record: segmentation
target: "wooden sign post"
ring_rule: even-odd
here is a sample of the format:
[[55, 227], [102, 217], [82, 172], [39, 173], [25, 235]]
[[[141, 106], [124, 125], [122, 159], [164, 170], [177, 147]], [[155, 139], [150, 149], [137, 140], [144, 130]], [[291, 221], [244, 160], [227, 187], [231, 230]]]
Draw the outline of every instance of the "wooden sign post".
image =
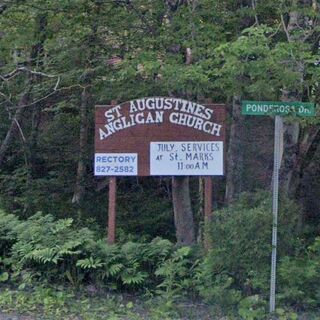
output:
[[108, 243], [110, 244], [114, 244], [116, 239], [116, 177], [110, 177], [109, 180], [109, 186], [108, 207], [108, 228], [107, 232], [108, 238]]
[[211, 176], [224, 174], [225, 134], [225, 106], [221, 104], [200, 104], [182, 99], [162, 97], [152, 97], [134, 100], [120, 104], [96, 106], [95, 119], [95, 149], [94, 172], [96, 176], [109, 176], [109, 208], [108, 231], [108, 243], [115, 243], [116, 176], [206, 176], [205, 190], [205, 216], [209, 217], [212, 210], [212, 183]]
[[210, 221], [212, 216], [212, 178], [210, 177], [205, 177], [205, 191], [204, 200], [205, 204], [204, 205], [204, 209], [205, 221]]

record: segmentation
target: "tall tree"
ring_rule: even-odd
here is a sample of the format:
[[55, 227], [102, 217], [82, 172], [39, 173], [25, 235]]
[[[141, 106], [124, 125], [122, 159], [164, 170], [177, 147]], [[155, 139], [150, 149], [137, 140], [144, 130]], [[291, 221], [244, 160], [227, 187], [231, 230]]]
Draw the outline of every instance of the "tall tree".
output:
[[85, 70], [82, 76], [82, 84], [84, 87], [81, 94], [80, 105], [80, 123], [79, 144], [79, 148], [77, 168], [75, 187], [72, 200], [72, 203], [77, 204], [80, 210], [81, 205], [85, 194], [86, 178], [87, 171], [86, 166], [87, 166], [86, 162], [88, 150], [87, 143], [88, 145], [88, 131], [89, 125], [88, 120], [89, 108], [93, 101], [90, 90], [92, 85], [92, 81], [95, 74], [95, 69], [96, 65], [95, 61], [97, 48], [98, 47], [97, 36], [99, 16], [99, 11], [102, 4], [98, 1], [88, 1], [88, 11], [91, 23], [91, 32], [88, 34], [85, 42], [88, 44], [88, 48], [87, 59], [84, 66]]
[[225, 194], [226, 201], [229, 205], [236, 200], [240, 194], [242, 190], [242, 180], [244, 149], [242, 143], [244, 136], [244, 129], [243, 116], [241, 116], [241, 96], [234, 96], [232, 102], [232, 121], [230, 125], [230, 137], [228, 142], [227, 163], [226, 193]]
[[[307, 89], [305, 84], [308, 65], [306, 56], [312, 56], [315, 46], [318, 50], [319, 41], [317, 28], [319, 24], [320, 13], [318, 4], [314, 1], [298, 1], [294, 0], [288, 11], [281, 15], [282, 24], [287, 40], [289, 47], [300, 48], [305, 55], [299, 55], [297, 51], [292, 51], [291, 63], [291, 70], [295, 74], [297, 85], [293, 88], [283, 88], [281, 97], [283, 101], [301, 101]], [[281, 185], [284, 192], [293, 197], [297, 196], [304, 160], [309, 150], [319, 133], [319, 125], [310, 126], [303, 129], [298, 121], [284, 121], [284, 152], [283, 163], [281, 169]], [[285, 15], [288, 17], [286, 22]]]
[[[174, 214], [174, 219], [176, 231], [176, 237], [178, 245], [191, 245], [195, 243], [195, 230], [193, 214], [193, 210], [192, 210], [190, 194], [189, 177], [182, 177], [172, 176], [172, 194]], [[178, 9], [179, 5], [184, 4], [184, 1], [167, 1], [168, 9], [169, 7], [170, 12], [169, 16]], [[192, 63], [192, 52], [191, 48], [186, 48], [185, 61], [187, 66]], [[196, 6], [196, 1], [191, 1], [190, 5], [194, 11]], [[190, 97], [190, 91], [189, 94]]]

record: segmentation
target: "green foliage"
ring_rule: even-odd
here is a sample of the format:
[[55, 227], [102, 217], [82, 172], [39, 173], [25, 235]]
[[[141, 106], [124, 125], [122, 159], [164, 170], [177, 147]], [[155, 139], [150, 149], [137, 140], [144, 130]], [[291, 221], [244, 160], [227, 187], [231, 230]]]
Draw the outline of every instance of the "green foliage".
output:
[[[297, 313], [293, 312], [294, 311], [286, 310], [281, 308], [277, 308], [276, 311], [276, 315], [279, 320], [297, 320], [298, 318], [298, 317]], [[311, 319], [313, 318], [310, 314], [309, 318]]]
[[94, 236], [92, 232], [86, 228], [78, 229], [72, 227], [73, 219], [61, 219], [56, 221], [51, 215], [44, 215], [38, 213], [27, 220], [22, 222], [13, 229], [16, 235], [16, 241], [11, 248], [13, 266], [16, 271], [20, 272], [24, 269], [46, 272], [46, 278], [50, 280], [64, 279], [77, 276], [74, 266], [78, 257], [82, 252], [82, 248], [87, 241], [94, 240]]
[[77, 266], [83, 269], [95, 269], [103, 266], [104, 265], [101, 261], [100, 259], [94, 259], [91, 257], [89, 258], [81, 259], [77, 261], [76, 266]]
[[33, 319], [62, 319], [71, 320], [75, 319], [92, 320], [119, 320], [123, 319], [132, 320], [150, 319], [155, 320], [179, 320], [186, 319], [191, 320], [211, 318], [207, 307], [200, 303], [189, 300], [187, 308], [185, 302], [178, 303], [169, 311], [162, 310], [162, 300], [155, 298], [146, 300], [142, 297], [117, 294], [110, 294], [110, 292], [100, 292], [93, 294], [88, 293], [85, 288], [76, 292], [70, 290], [66, 288], [60, 287], [36, 286], [29, 290], [15, 290], [6, 288], [0, 292], [0, 308], [2, 313], [15, 315], [19, 312], [19, 317], [27, 316]]
[[[125, 235], [138, 235], [137, 239], [140, 241], [141, 237], [144, 236], [150, 239], [160, 236], [168, 239], [174, 242], [174, 225], [172, 211], [173, 210], [168, 187], [169, 182], [166, 178], [155, 190], [153, 184], [155, 180], [151, 178], [146, 178], [130, 186], [125, 179], [122, 183], [127, 185], [119, 186], [119, 202], [117, 215], [119, 220], [118, 227], [122, 230]], [[124, 237], [121, 240], [125, 241], [132, 240], [132, 238]], [[154, 201], [156, 197], [158, 200]]]
[[[215, 213], [213, 221], [206, 234], [211, 238], [212, 248], [198, 269], [198, 286], [200, 294], [213, 304], [217, 304], [227, 308], [234, 308], [241, 299], [241, 296], [253, 296], [260, 295], [260, 299], [264, 299], [269, 291], [270, 261], [272, 220], [271, 197], [267, 192], [259, 192], [255, 194], [244, 194], [238, 203], [230, 207]], [[299, 243], [296, 226], [299, 211], [296, 205], [287, 199], [282, 199], [280, 207], [279, 220], [279, 242], [278, 253], [279, 257], [294, 253]]]
[[143, 243], [127, 242], [122, 245], [107, 245], [105, 240], [100, 240], [94, 243], [87, 245], [85, 249], [91, 257], [84, 259], [77, 260], [77, 266], [84, 270], [86, 275], [98, 284], [104, 282], [109, 286], [119, 288], [124, 287], [128, 289], [147, 287], [153, 285], [157, 281], [154, 274], [157, 267], [165, 260], [169, 258], [173, 250], [173, 246], [170, 241], [158, 238], [156, 238], [149, 243]]
[[233, 278], [224, 273], [216, 274], [214, 275], [207, 273], [206, 267], [211, 263], [206, 259], [205, 259], [198, 270], [197, 278], [198, 282], [197, 284], [197, 288], [201, 296], [212, 305], [215, 306], [215, 309], [222, 309], [223, 314], [230, 311], [234, 312], [242, 296], [240, 291], [233, 287], [234, 282]]
[[[272, 34], [277, 34], [278, 26], [259, 24], [261, 25], [248, 28], [242, 30], [242, 34], [234, 41], [220, 44], [214, 51], [216, 58], [212, 61], [211, 72], [212, 78], [217, 80], [215, 86], [219, 89], [229, 93], [229, 95], [240, 95], [244, 97], [250, 97], [254, 100], [280, 100], [283, 87], [290, 92], [299, 92], [302, 96], [304, 92], [312, 87], [315, 92], [318, 86], [317, 82], [310, 83], [307, 79], [314, 79], [319, 74], [319, 68], [315, 67], [314, 61], [317, 61], [317, 54], [312, 51], [309, 43], [304, 43], [300, 41], [295, 41], [288, 42], [273, 38]], [[317, 94], [308, 95], [308, 99], [316, 102]], [[310, 119], [301, 121], [311, 123], [318, 120]], [[304, 68], [306, 74], [303, 76], [300, 68]], [[305, 81], [301, 81], [304, 76]]]
[[248, 320], [260, 320], [265, 319], [267, 318], [266, 311], [266, 302], [257, 295], [253, 295], [245, 298], [240, 301], [239, 308], [239, 314], [241, 317], [241, 319]]
[[[259, 1], [253, 5], [227, 0], [206, 0], [191, 4], [187, 1], [176, 1], [176, 7], [164, 1], [94, 1], [88, 0], [66, 1], [29, 0], [12, 2], [1, 7], [0, 23], [1, 35], [0, 60], [0, 74], [4, 75], [22, 66], [47, 75], [31, 77], [27, 72], [20, 72], [0, 83], [0, 141], [4, 140], [20, 98], [27, 88], [30, 92], [21, 124], [24, 138], [17, 131], [0, 173], [0, 199], [8, 211], [27, 217], [38, 211], [54, 213], [57, 218], [66, 217], [66, 212], [74, 217], [79, 208], [72, 204], [77, 163], [79, 156], [79, 141], [81, 93], [85, 86], [89, 96], [87, 110], [88, 123], [83, 127], [89, 134], [83, 157], [86, 174], [84, 178], [85, 198], [80, 207], [84, 217], [93, 217], [103, 226], [105, 222], [105, 189], [92, 177], [93, 129], [94, 124], [93, 109], [94, 104], [106, 104], [115, 98], [120, 102], [134, 98], [151, 95], [173, 95], [198, 100], [207, 97], [220, 102], [228, 102], [233, 95], [238, 94], [245, 98], [274, 99], [279, 98], [283, 88], [297, 92], [305, 99], [313, 101], [319, 98], [319, 69], [314, 62], [319, 60], [316, 44], [318, 26], [310, 24], [305, 32], [308, 40], [304, 43], [295, 39], [289, 42], [280, 22], [281, 14], [286, 20], [290, 11], [296, 7], [275, 0]], [[170, 190], [162, 192], [163, 187], [153, 181], [145, 184], [130, 178], [119, 185], [119, 226], [127, 233], [145, 234], [152, 238], [160, 235], [174, 240], [174, 223], [171, 215]], [[302, 10], [307, 20], [316, 17], [318, 12], [310, 8]], [[192, 63], [186, 64], [186, 53], [188, 47], [192, 53]], [[304, 69], [302, 80], [296, 67], [301, 65]]]
[[[239, 202], [232, 207], [216, 213], [215, 219], [224, 222], [219, 224], [213, 223], [208, 231], [212, 239], [213, 247], [203, 258], [189, 247], [175, 248], [170, 241], [157, 238], [148, 243], [127, 242], [123, 244], [108, 245], [104, 239], [99, 239], [93, 232], [86, 228], [80, 229], [74, 225], [72, 219], [55, 220], [52, 216], [39, 213], [24, 221], [18, 220], [14, 215], [0, 214], [0, 245], [5, 244], [6, 249], [0, 262], [0, 282], [20, 285], [17, 292], [3, 291], [0, 297], [0, 306], [10, 309], [13, 304], [18, 306], [16, 310], [36, 310], [31, 306], [41, 305], [46, 315], [55, 314], [60, 317], [69, 309], [64, 292], [57, 293], [52, 290], [37, 288], [29, 298], [23, 290], [32, 290], [35, 284], [48, 282], [63, 286], [67, 281], [74, 287], [84, 287], [89, 284], [94, 292], [105, 289], [138, 290], [157, 295], [160, 300], [149, 308], [155, 318], [179, 318], [175, 306], [182, 297], [199, 292], [202, 297], [214, 307], [215, 313], [237, 314], [243, 319], [252, 320], [265, 318], [266, 310], [266, 296], [268, 292], [270, 244], [267, 248], [264, 241], [270, 241], [270, 228], [270, 198], [266, 193], [244, 194]], [[319, 237], [305, 252], [295, 236], [296, 207], [289, 201], [284, 199], [281, 206], [279, 239], [283, 242], [279, 247], [279, 283], [277, 300], [295, 308], [319, 307], [319, 291], [318, 284], [320, 280], [319, 264], [320, 241]], [[290, 311], [278, 311], [279, 319], [295, 319], [295, 315]], [[260, 239], [253, 235], [254, 230], [258, 230]], [[284, 256], [290, 252], [292, 256]], [[242, 250], [245, 245], [246, 251]]]
[[163, 262], [157, 269], [155, 272], [155, 275], [162, 278], [162, 282], [157, 286], [159, 292], [166, 300], [168, 304], [178, 296], [188, 293], [193, 286], [193, 282], [194, 270], [199, 261], [197, 260], [193, 261], [192, 253], [192, 249], [189, 247], [181, 247], [173, 253], [171, 257]]
[[17, 226], [19, 223], [18, 219], [15, 215], [11, 214], [7, 214], [0, 210], [0, 256], [3, 256], [7, 255], [13, 243], [15, 242], [16, 238], [16, 234], [14, 230]]
[[[197, 284], [199, 292], [207, 301], [227, 312], [237, 310], [242, 319], [265, 319], [268, 293], [269, 289], [272, 216], [270, 195], [264, 192], [259, 192], [255, 194], [244, 194], [239, 201], [232, 206], [219, 212], [215, 212], [215, 218], [207, 232], [211, 239], [212, 248], [197, 269]], [[301, 235], [297, 231], [299, 209], [293, 202], [286, 199], [281, 199], [280, 206], [278, 229], [278, 256], [280, 260], [278, 267], [278, 276], [277, 299], [286, 305], [296, 308], [315, 308], [319, 306], [320, 259], [319, 261], [320, 245], [319, 238], [316, 238], [314, 243], [304, 250]], [[284, 311], [281, 315], [281, 309], [278, 316], [283, 319], [295, 319], [295, 313]]]
[[2, 312], [12, 313], [29, 314], [32, 318], [59, 319], [70, 319], [80, 318], [86, 320], [119, 319], [125, 316], [133, 320], [138, 319], [133, 316], [130, 305], [124, 305], [121, 297], [113, 297], [108, 296], [94, 297], [90, 297], [83, 291], [77, 294], [67, 289], [61, 290], [54, 288], [42, 286], [37, 286], [28, 291], [20, 290], [13, 290], [5, 289], [0, 294], [0, 307]]
[[[84, 219], [95, 219], [104, 227], [106, 214], [105, 187], [92, 178], [93, 126], [93, 104], [108, 104], [113, 98], [122, 101], [149, 95], [172, 95], [200, 100], [205, 96], [226, 103], [233, 95], [264, 100], [279, 99], [284, 89], [306, 100], [319, 102], [319, 84], [318, 11], [312, 7], [300, 9], [288, 2], [270, 0], [249, 2], [222, 0], [186, 1], [152, 1], [30, 0], [26, 1], [7, 1], [0, 7], [0, 76], [7, 74], [21, 65], [50, 76], [33, 76], [22, 71], [0, 82], [0, 140], [4, 140], [22, 94], [28, 89], [28, 100], [20, 124], [23, 135], [18, 129], [0, 170], [0, 202], [8, 210], [25, 219], [37, 211], [50, 212], [54, 215], [37, 215], [23, 221], [0, 211], [0, 279], [7, 282], [19, 278], [25, 287], [38, 279], [60, 283], [67, 281], [74, 285], [92, 283], [114, 289], [157, 289], [170, 300], [193, 287], [196, 280], [198, 291], [210, 302], [229, 308], [239, 306], [242, 318], [259, 317], [268, 287], [271, 221], [269, 195], [244, 196], [238, 204], [217, 213], [209, 232], [214, 247], [201, 263], [194, 259], [189, 248], [175, 250], [171, 242], [158, 238], [149, 243], [133, 241], [110, 247], [93, 232], [79, 226], [87, 223]], [[297, 208], [283, 198], [279, 224], [280, 294], [282, 301], [298, 307], [318, 306], [319, 260], [318, 241], [305, 252], [296, 235]], [[128, 178], [119, 183], [119, 225], [125, 234], [134, 233], [149, 239], [159, 235], [174, 239], [170, 186], [167, 180], [142, 182], [134, 178]], [[89, 94], [87, 112], [88, 122], [84, 128], [89, 135], [83, 161], [87, 173], [84, 179], [85, 197], [81, 207], [83, 218], [76, 227], [72, 219], [79, 208], [71, 203], [79, 154], [79, 142], [81, 93], [84, 87]], [[302, 13], [307, 28], [296, 30], [289, 42], [284, 27], [292, 11]], [[52, 300], [52, 293], [38, 291], [47, 298], [48, 314], [56, 307]], [[186, 48], [192, 51], [192, 64], [186, 64]], [[305, 125], [318, 123], [320, 117], [301, 121]], [[246, 188], [255, 187], [253, 174]], [[18, 296], [18, 304], [24, 305], [25, 295]], [[309, 160], [297, 158], [306, 168]], [[170, 9], [173, 2], [185, 4]], [[17, 299], [8, 295], [8, 301]], [[113, 58], [120, 62], [112, 65]], [[41, 29], [38, 23], [45, 20]], [[311, 151], [317, 147], [317, 140]]]
[[9, 278], [9, 274], [7, 272], [3, 272], [2, 274], [1, 272], [0, 278], [0, 282], [4, 282], [8, 280]]
[[[20, 221], [13, 215], [7, 215], [2, 212], [0, 216], [1, 245], [6, 244], [5, 258], [15, 278], [20, 277], [24, 284], [23, 287], [38, 279], [44, 281], [64, 283], [67, 279], [74, 287], [89, 281], [101, 286], [105, 285], [114, 288], [145, 288], [149, 286], [153, 286], [158, 283], [156, 271], [164, 262], [172, 257], [174, 263], [184, 256], [182, 250], [176, 253], [171, 242], [157, 237], [149, 243], [127, 242], [121, 245], [108, 245], [104, 239], [99, 240], [95, 233], [86, 228], [75, 227], [72, 218], [56, 220], [50, 215], [37, 214], [24, 221]], [[3, 281], [5, 280], [6, 274], [3, 274]]]
[[319, 287], [320, 279], [320, 238], [318, 237], [312, 245], [308, 247], [308, 249], [300, 255], [292, 257], [285, 257], [280, 261], [279, 270], [280, 287], [279, 292], [279, 298], [283, 301], [298, 308], [303, 308], [310, 307], [315, 308], [320, 306], [320, 291]]

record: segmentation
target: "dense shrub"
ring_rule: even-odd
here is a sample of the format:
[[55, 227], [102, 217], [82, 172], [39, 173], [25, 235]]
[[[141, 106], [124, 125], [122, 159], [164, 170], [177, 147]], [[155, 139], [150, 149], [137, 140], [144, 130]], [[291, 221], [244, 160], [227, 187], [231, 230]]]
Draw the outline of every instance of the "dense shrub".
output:
[[[270, 194], [263, 192], [259, 192], [255, 194], [244, 194], [238, 203], [214, 214], [214, 218], [207, 232], [212, 244], [212, 248], [199, 268], [198, 272], [199, 288], [200, 294], [212, 303], [216, 303], [225, 307], [236, 306], [241, 299], [241, 295], [248, 296], [259, 294], [267, 294], [269, 290], [271, 239], [272, 222], [271, 199]], [[278, 252], [279, 257], [292, 254], [299, 243], [296, 230], [299, 211], [297, 205], [286, 199], [282, 199], [280, 203], [278, 237], [279, 241]]]
[[280, 279], [279, 297], [282, 301], [295, 307], [300, 309], [320, 306], [320, 237], [318, 237], [312, 245], [303, 253], [295, 257], [285, 257], [280, 261], [279, 268], [279, 281]]
[[96, 238], [93, 232], [86, 228], [77, 229], [73, 226], [73, 222], [72, 218], [56, 220], [50, 215], [44, 215], [38, 213], [25, 221], [21, 221], [14, 226], [12, 232], [15, 236], [15, 241], [11, 248], [11, 255], [12, 267], [16, 275], [26, 274], [26, 271], [37, 276], [41, 280], [53, 281], [58, 282], [67, 279], [74, 284], [81, 276], [75, 266], [77, 260], [85, 254], [84, 247], [90, 243], [94, 243]]
[[84, 259], [77, 260], [77, 267], [81, 268], [91, 280], [97, 283], [103, 282], [115, 288], [134, 288], [154, 286], [156, 281], [155, 271], [165, 260], [169, 258], [173, 251], [173, 245], [170, 241], [159, 238], [156, 238], [149, 243], [143, 243], [127, 242], [123, 244], [115, 245], [110, 246], [106, 244], [105, 240], [100, 240], [85, 249], [89, 255]]
[[[271, 199], [269, 194], [261, 192], [256, 194], [245, 194], [238, 203], [226, 209], [215, 212], [213, 221], [206, 231], [211, 245], [209, 252], [201, 255], [199, 248], [182, 247], [177, 249], [169, 240], [156, 238], [149, 242], [136, 242], [130, 241], [109, 246], [105, 240], [92, 230], [75, 226], [72, 219], [55, 219], [50, 215], [37, 214], [26, 220], [19, 220], [15, 215], [0, 213], [0, 281], [14, 281], [22, 287], [33, 285], [35, 280], [63, 285], [68, 283], [75, 287], [82, 285], [91, 285], [94, 291], [101, 287], [114, 290], [142, 290], [160, 295], [166, 301], [165, 305], [170, 307], [174, 300], [186, 293], [198, 293], [211, 304], [236, 313], [243, 319], [263, 319], [266, 309], [269, 290], [272, 218], [271, 209]], [[288, 305], [301, 308], [318, 307], [320, 299], [320, 237], [305, 250], [296, 230], [299, 213], [299, 208], [289, 200], [282, 198], [279, 213], [278, 279], [277, 286], [278, 294], [277, 301], [281, 301]]]
[[64, 284], [68, 282], [75, 286], [82, 284], [92, 284], [97, 287], [104, 286], [115, 289], [134, 289], [145, 288], [169, 291], [187, 290], [190, 286], [188, 281], [192, 278], [189, 269], [193, 268], [192, 249], [186, 248], [175, 249], [173, 244], [168, 240], [157, 238], [148, 243], [139, 243], [130, 241], [122, 244], [108, 245], [105, 239], [99, 239], [96, 233], [86, 228], [76, 228], [71, 218], [55, 220], [52, 215], [45, 215], [38, 213], [24, 221], [19, 220], [13, 215], [8, 215], [0, 212], [0, 245], [2, 256], [10, 262], [8, 271], [11, 271], [11, 276], [24, 281], [24, 285], [36, 280]]
[[14, 230], [17, 225], [19, 224], [19, 220], [18, 219], [15, 215], [11, 214], [7, 214], [0, 209], [0, 256], [6, 256], [11, 249], [12, 244], [16, 241], [16, 234]]

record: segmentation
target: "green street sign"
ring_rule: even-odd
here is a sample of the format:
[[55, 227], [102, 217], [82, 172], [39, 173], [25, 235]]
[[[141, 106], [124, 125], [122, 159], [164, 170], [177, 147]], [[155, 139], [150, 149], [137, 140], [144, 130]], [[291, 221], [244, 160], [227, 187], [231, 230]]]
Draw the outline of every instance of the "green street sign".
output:
[[288, 115], [303, 116], [315, 116], [315, 103], [293, 102], [283, 102], [261, 101], [242, 101], [242, 115], [277, 115], [284, 116]]

